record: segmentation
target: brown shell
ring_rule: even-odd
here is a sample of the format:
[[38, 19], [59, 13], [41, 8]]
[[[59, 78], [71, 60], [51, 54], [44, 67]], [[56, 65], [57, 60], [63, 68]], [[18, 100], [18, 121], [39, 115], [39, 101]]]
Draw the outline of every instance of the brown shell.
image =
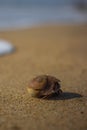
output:
[[52, 76], [48, 75], [41, 75], [36, 77], [30, 81], [28, 89], [32, 89], [36, 92], [37, 92], [36, 96], [39, 97], [43, 97], [43, 98], [51, 96], [53, 94], [58, 94], [58, 95], [62, 92], [60, 88], [60, 83], [59, 85], [60, 80]]

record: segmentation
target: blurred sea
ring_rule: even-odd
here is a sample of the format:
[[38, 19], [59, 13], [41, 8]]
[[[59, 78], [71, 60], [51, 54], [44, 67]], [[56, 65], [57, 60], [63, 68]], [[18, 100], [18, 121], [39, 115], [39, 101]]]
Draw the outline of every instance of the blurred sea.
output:
[[0, 0], [0, 30], [4, 29], [15, 28], [30, 27], [38, 25], [53, 23], [66, 24], [86, 23], [87, 21], [87, 11], [83, 12], [84, 11], [78, 11], [80, 10], [76, 9], [74, 5], [75, 1], [75, 0], [41, 0]]

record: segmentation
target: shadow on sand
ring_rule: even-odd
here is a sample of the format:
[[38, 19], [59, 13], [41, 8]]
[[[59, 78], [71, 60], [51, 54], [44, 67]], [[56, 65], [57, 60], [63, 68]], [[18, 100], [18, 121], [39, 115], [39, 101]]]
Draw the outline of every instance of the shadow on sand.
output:
[[63, 92], [60, 96], [56, 95], [54, 95], [46, 99], [51, 100], [67, 100], [75, 98], [81, 98], [83, 96], [77, 93], [67, 92]]

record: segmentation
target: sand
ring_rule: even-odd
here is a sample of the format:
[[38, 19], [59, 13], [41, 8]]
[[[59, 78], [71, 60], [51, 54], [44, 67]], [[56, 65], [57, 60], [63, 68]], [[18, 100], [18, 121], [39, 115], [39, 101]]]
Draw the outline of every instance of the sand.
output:
[[[14, 44], [16, 48], [16, 52], [11, 54], [0, 57], [0, 130], [58, 130], [87, 130], [87, 25], [69, 25], [65, 26], [53, 25], [54, 26], [49, 25], [49, 26], [30, 28], [32, 29], [27, 29], [11, 31], [4, 31], [0, 32], [0, 38], [8, 41]], [[54, 97], [49, 100], [44, 100], [30, 97], [27, 91], [27, 87], [31, 78], [41, 74], [49, 74], [55, 76], [61, 80], [61, 87], [63, 91], [63, 97]]]

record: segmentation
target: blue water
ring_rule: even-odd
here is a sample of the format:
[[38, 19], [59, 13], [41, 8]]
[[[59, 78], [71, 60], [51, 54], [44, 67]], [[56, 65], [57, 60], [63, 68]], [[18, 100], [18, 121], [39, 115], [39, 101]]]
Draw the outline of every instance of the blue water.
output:
[[[74, 3], [76, 0], [0, 0], [0, 5], [12, 5], [12, 6], [29, 6], [29, 5], [35, 5], [36, 6], [36, 5], [39, 5], [40, 6], [40, 5], [67, 5], [67, 4], [69, 5], [70, 4]], [[78, 1], [78, 0], [77, 0]]]
[[[82, 23], [86, 23], [87, 21], [87, 12], [80, 11], [75, 8], [74, 5], [76, 1], [76, 0], [42, 0], [0, 0], [0, 30], [4, 29], [15, 28], [30, 27], [42, 24], [56, 23], [63, 24], [67, 24]], [[85, 0], [86, 1], [87, 3], [87, 0]]]

